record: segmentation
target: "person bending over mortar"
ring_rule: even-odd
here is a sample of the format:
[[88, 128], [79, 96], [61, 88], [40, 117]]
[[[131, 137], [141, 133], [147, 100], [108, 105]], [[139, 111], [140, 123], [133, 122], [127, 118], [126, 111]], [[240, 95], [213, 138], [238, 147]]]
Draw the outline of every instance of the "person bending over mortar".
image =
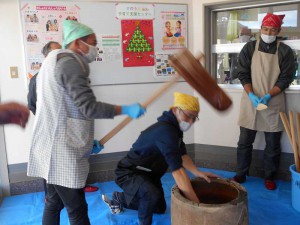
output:
[[123, 211], [123, 208], [138, 210], [139, 225], [151, 225], [153, 213], [163, 214], [166, 209], [166, 203], [162, 186], [161, 178], [166, 172], [169, 166], [178, 186], [184, 195], [189, 199], [195, 202], [200, 202], [192, 187], [190, 180], [185, 170], [186, 169], [196, 176], [204, 178], [208, 182], [210, 182], [209, 177], [217, 177], [217, 175], [207, 172], [201, 172], [195, 165], [187, 154], [185, 144], [183, 141], [183, 132], [187, 131], [198, 119], [199, 107], [198, 98], [186, 94], [175, 92], [174, 97], [174, 104], [169, 111], [166, 111], [159, 117], [157, 122], [143, 131], [126, 156], [119, 162], [115, 171], [116, 177], [116, 183], [122, 188], [124, 192], [113, 192], [111, 201], [105, 193], [102, 197], [106, 204], [110, 207], [112, 214], [117, 214]]

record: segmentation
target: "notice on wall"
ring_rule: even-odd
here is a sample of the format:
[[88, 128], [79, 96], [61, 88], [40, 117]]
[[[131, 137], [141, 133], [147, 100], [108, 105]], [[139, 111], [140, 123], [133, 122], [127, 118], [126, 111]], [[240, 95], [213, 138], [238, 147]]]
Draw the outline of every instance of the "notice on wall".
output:
[[41, 51], [44, 46], [50, 41], [54, 41], [62, 44], [62, 40], [63, 36], [62, 31], [62, 22], [65, 20], [72, 20], [79, 21], [79, 8], [75, 5], [48, 5], [38, 4], [24, 3], [21, 9], [22, 20], [23, 28], [23, 32], [25, 47], [25, 57], [26, 61], [27, 75], [28, 79], [37, 74], [42, 64], [44, 57]]
[[107, 34], [105, 35], [97, 35], [97, 38], [98, 42], [97, 47], [98, 53], [96, 58], [95, 61], [100, 62], [107, 62], [120, 61], [122, 57], [121, 48], [121, 35], [113, 34]]
[[154, 66], [154, 47], [153, 24], [153, 20], [122, 20], [121, 23], [122, 33], [123, 65], [124, 67], [145, 66]]
[[172, 49], [180, 49], [186, 47], [187, 39], [187, 32], [186, 13], [184, 12], [161, 12], [161, 20], [162, 28], [161, 26], [162, 38], [162, 48], [163, 50]]
[[153, 75], [157, 78], [167, 78], [175, 75], [176, 73], [175, 69], [170, 65], [169, 60], [170, 56], [172, 56], [172, 54], [162, 53], [156, 53], [155, 56], [155, 75]]

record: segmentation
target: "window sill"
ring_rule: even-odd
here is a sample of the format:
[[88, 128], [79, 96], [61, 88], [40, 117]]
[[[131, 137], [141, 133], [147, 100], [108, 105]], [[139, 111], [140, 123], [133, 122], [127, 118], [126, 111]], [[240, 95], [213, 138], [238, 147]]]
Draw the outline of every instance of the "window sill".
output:
[[[238, 53], [242, 50], [243, 46], [247, 43], [232, 43], [228, 44], [213, 44], [212, 47], [212, 53], [220, 54], [223, 53]], [[296, 50], [300, 50], [300, 40], [298, 39], [294, 40], [285, 40], [280, 42], [282, 42], [289, 46], [293, 49]]]
[[[244, 90], [241, 84], [219, 84], [219, 87], [225, 90], [227, 90], [225, 91], [231, 93], [238, 92], [242, 92]], [[295, 94], [300, 93], [300, 85], [295, 85], [291, 86], [285, 90], [285, 93], [291, 94]]]

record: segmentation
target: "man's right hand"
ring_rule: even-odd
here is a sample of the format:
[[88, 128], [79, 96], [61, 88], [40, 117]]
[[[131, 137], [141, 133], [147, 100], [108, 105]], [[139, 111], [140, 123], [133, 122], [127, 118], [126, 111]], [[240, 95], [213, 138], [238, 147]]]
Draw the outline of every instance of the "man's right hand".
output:
[[258, 104], [260, 100], [253, 92], [249, 92], [248, 96], [250, 99], [255, 108], [257, 108]]
[[146, 110], [139, 104], [137, 103], [135, 104], [129, 105], [125, 105], [121, 106], [121, 114], [125, 114], [134, 119], [138, 118], [144, 114]]
[[176, 183], [183, 194], [186, 198], [197, 203], [200, 203], [199, 199], [194, 190], [191, 183], [190, 179], [187, 174], [184, 168], [182, 167], [172, 172], [172, 174]]

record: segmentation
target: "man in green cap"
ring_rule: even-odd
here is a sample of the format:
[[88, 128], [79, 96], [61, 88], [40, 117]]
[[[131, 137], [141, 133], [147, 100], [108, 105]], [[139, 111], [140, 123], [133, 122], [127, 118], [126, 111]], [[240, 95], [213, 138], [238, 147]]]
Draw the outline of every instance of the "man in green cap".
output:
[[117, 115], [125, 114], [133, 118], [137, 118], [144, 114], [145, 110], [138, 104], [123, 106], [114, 105], [101, 102], [97, 102], [94, 94], [90, 87], [89, 74], [89, 63], [95, 59], [97, 53], [96, 48], [97, 41], [94, 31], [87, 26], [71, 20], [65, 20], [63, 26], [63, 31], [64, 37], [62, 50], [53, 50], [44, 61], [37, 78], [37, 106], [30, 152], [28, 167], [28, 176], [41, 177], [47, 181], [47, 193], [43, 216], [43, 225], [60, 225], [60, 211], [66, 207], [71, 225], [88, 225], [90, 224], [87, 212], [87, 205], [84, 193], [84, 188], [89, 171], [89, 165], [88, 158], [91, 153], [97, 153], [104, 147], [97, 145], [93, 147], [94, 127], [94, 119], [107, 118], [113, 118]]

